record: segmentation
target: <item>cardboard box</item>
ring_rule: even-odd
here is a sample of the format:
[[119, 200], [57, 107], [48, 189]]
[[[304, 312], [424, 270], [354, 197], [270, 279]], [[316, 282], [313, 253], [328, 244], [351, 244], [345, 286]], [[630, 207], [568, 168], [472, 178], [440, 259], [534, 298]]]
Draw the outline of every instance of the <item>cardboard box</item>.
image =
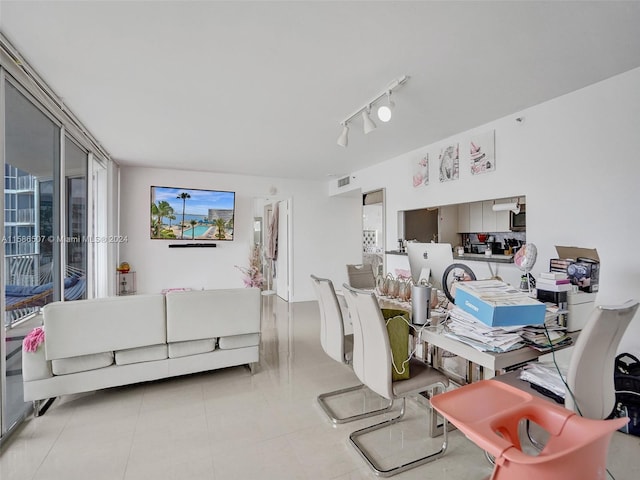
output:
[[[600, 260], [596, 249], [581, 248], [577, 247], [556, 246], [556, 250], [560, 258], [567, 261], [567, 267], [566, 272], [572, 284], [577, 285], [580, 290], [590, 293], [599, 291], [599, 282]], [[558, 263], [556, 259], [552, 259], [550, 263], [554, 266], [554, 260]]]
[[530, 297], [526, 294], [503, 282], [496, 280], [482, 280], [480, 281], [460, 282], [456, 284], [455, 304], [489, 326], [536, 325], [544, 324], [546, 305]]
[[595, 293], [575, 292], [570, 292], [568, 296], [567, 330], [570, 332], [578, 331], [583, 329], [595, 307]]

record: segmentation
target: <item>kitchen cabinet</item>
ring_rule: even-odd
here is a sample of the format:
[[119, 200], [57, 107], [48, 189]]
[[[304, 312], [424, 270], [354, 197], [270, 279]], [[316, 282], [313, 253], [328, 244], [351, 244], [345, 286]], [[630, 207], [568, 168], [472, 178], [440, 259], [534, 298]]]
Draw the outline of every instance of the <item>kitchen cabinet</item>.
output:
[[474, 202], [469, 204], [470, 210], [470, 220], [469, 224], [470, 232], [485, 232], [483, 221], [483, 202]]
[[496, 232], [510, 232], [510, 211], [498, 211], [500, 212], [495, 212], [496, 216]]
[[458, 211], [458, 232], [463, 233], [510, 232], [510, 211], [501, 211], [497, 212], [493, 211], [494, 200], [489, 201], [477, 202], [461, 204], [457, 205]]
[[482, 232], [494, 232], [498, 231], [496, 227], [496, 213], [493, 210], [494, 201], [482, 201]]
[[458, 204], [458, 232], [463, 233], [470, 233], [470, 203]]

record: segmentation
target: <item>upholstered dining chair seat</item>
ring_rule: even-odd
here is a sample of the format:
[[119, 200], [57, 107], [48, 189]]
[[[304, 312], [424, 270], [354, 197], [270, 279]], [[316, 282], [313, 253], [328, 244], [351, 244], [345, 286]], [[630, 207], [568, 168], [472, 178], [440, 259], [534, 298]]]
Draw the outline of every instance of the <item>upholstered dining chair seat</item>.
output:
[[392, 381], [392, 391], [394, 396], [401, 397], [411, 393], [420, 392], [425, 390], [425, 385], [429, 385], [436, 384], [443, 381], [443, 377], [442, 373], [435, 369], [416, 359], [411, 359], [409, 364], [410, 374], [410, 378], [406, 380]]

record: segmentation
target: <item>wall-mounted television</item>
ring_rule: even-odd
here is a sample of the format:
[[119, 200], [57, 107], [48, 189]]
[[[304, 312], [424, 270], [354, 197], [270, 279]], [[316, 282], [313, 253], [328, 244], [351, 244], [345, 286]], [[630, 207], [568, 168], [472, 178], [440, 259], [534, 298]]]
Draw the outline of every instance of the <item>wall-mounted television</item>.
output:
[[234, 233], [235, 192], [212, 190], [157, 186], [151, 186], [150, 193], [151, 200], [150, 233], [151, 239], [203, 241], [233, 241]]

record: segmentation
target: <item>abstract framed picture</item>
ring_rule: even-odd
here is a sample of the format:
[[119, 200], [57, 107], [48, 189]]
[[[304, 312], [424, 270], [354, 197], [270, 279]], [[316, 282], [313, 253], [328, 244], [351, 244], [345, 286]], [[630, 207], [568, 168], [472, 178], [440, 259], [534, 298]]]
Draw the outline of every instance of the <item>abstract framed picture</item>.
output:
[[459, 179], [459, 144], [455, 144], [452, 144], [445, 147], [441, 150], [439, 158], [439, 172], [440, 182], [445, 182]]
[[470, 141], [470, 166], [472, 175], [476, 175], [495, 171], [496, 166], [495, 159], [495, 131], [494, 130], [472, 137]]
[[426, 154], [418, 160], [412, 160], [412, 167], [413, 165], [412, 175], [413, 187], [420, 187], [428, 185], [429, 181], [429, 156], [430, 155]]

